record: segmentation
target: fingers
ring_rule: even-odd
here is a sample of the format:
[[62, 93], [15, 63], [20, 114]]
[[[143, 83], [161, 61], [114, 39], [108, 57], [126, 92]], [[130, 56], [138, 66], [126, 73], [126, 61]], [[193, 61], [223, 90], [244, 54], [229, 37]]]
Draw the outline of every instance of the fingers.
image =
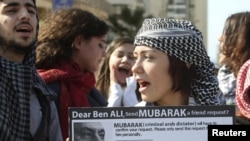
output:
[[113, 67], [110, 69], [110, 79], [111, 83], [118, 83], [117, 76], [117, 68], [116, 70], [115, 66], [111, 66]]

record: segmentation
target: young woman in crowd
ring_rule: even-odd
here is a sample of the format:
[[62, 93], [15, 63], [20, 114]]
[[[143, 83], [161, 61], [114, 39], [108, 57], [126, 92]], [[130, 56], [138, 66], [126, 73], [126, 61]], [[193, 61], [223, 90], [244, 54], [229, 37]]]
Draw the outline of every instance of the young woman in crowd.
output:
[[219, 39], [220, 45], [220, 61], [219, 61], [222, 66], [219, 70], [218, 73], [218, 78], [220, 90], [221, 90], [223, 94], [223, 98], [225, 101], [224, 103], [227, 105], [235, 105], [235, 95], [236, 79], [240, 68], [249, 58], [250, 60], [250, 13], [248, 12], [238, 12], [240, 13], [235, 13], [231, 15], [226, 19], [222, 35]]
[[133, 106], [139, 102], [138, 96], [138, 90], [136, 94], [137, 86], [137, 84], [133, 76], [132, 77], [132, 73], [131, 69], [134, 63], [134, 55], [133, 57], [134, 44], [133, 46], [134, 41], [132, 38], [126, 37], [119, 37], [115, 39], [114, 39], [108, 46], [105, 59], [103, 60], [101, 64], [100, 69], [97, 75], [97, 81], [96, 86], [105, 96], [108, 100], [108, 107], [132, 106]]
[[52, 90], [53, 90], [57, 93], [58, 99], [57, 103], [61, 127], [64, 140], [68, 137], [68, 107], [86, 107], [107, 106], [107, 102], [104, 96], [95, 89], [95, 79], [94, 72], [97, 71], [100, 63], [105, 56], [106, 38], [109, 27], [105, 22], [89, 12], [82, 10], [73, 8], [71, 9], [63, 9], [56, 12], [46, 19], [39, 33], [38, 41], [36, 65], [39, 73]]
[[153, 18], [149, 19], [145, 19], [140, 29], [135, 38], [135, 46], [134, 55], [136, 60], [132, 70], [136, 79], [140, 86], [139, 90], [143, 101], [136, 105], [139, 106], [146, 106], [159, 105], [163, 106], [186, 105], [219, 105], [220, 101], [218, 97], [220, 93], [216, 76], [214, 64], [210, 60], [204, 47], [202, 34], [190, 21], [173, 19], [157, 18]]

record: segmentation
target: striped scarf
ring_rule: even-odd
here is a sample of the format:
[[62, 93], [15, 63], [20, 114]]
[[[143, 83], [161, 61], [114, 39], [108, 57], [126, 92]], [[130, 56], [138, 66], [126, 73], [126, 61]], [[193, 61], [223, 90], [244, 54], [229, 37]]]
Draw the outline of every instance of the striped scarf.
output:
[[250, 119], [250, 85], [250, 60], [248, 60], [248, 61], [244, 63], [242, 67], [241, 67], [237, 77], [236, 84], [236, 100], [237, 106], [241, 114], [245, 117], [249, 119]]

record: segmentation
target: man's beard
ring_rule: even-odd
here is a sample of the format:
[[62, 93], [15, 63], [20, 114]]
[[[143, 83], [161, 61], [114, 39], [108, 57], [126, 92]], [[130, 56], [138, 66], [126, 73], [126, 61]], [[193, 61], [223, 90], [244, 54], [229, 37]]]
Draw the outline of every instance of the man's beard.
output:
[[29, 52], [32, 47], [34, 47], [34, 46], [36, 42], [36, 40], [33, 40], [30, 44], [23, 46], [25, 45], [22, 45], [14, 40], [13, 39], [8, 41], [5, 39], [0, 34], [0, 48], [1, 48], [5, 51], [9, 51], [17, 54], [24, 55], [28, 52]]

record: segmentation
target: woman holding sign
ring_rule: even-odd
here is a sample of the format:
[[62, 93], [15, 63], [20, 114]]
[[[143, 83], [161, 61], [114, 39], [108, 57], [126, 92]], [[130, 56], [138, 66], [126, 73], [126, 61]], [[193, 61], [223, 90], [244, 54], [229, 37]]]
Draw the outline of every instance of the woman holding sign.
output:
[[204, 47], [202, 33], [189, 21], [183, 20], [157, 18], [145, 19], [142, 26], [137, 34], [135, 38], [135, 45], [134, 56], [137, 58], [132, 70], [140, 86], [139, 90], [143, 101], [137, 105], [139, 106], [160, 105], [164, 106], [185, 105], [217, 105], [221, 104], [219, 99], [220, 91], [218, 87], [218, 82], [216, 76], [214, 64], [210, 60]]

